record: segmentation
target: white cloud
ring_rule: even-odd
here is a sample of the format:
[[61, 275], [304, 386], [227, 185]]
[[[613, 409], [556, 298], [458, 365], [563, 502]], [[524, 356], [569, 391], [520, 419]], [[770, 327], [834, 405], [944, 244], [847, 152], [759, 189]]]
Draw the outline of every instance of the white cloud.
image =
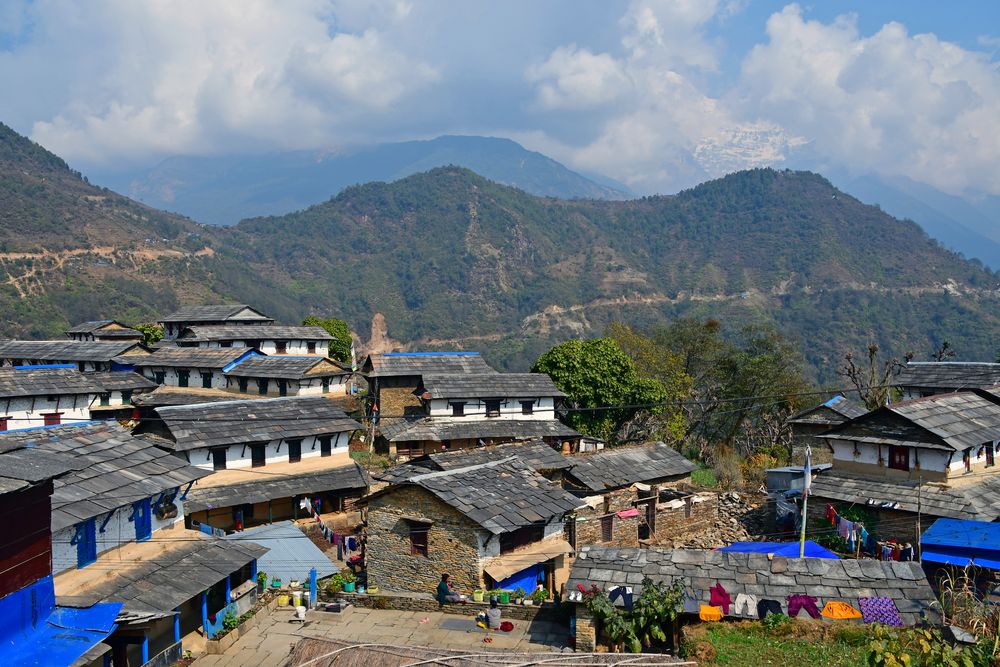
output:
[[909, 35], [903, 25], [892, 21], [867, 38], [859, 33], [855, 16], [843, 16], [828, 24], [804, 19], [799, 6], [791, 5], [770, 17], [767, 25], [768, 43], [755, 46], [743, 62], [740, 107], [745, 111], [761, 114], [795, 133], [809, 137], [817, 151], [831, 161], [853, 169], [906, 176], [954, 193], [978, 190], [1000, 195], [1000, 137], [995, 124], [1000, 114], [1000, 71], [985, 55], [965, 50], [929, 34]]
[[[30, 46], [0, 55], [0, 70], [17, 77], [16, 72], [31, 71], [33, 75], [67, 83], [62, 99], [47, 101], [48, 115], [37, 113], [31, 136], [65, 157], [93, 162], [154, 154], [211, 152], [251, 141], [261, 147], [310, 147], [329, 139], [338, 127], [355, 120], [390, 116], [402, 99], [439, 81], [438, 69], [398, 50], [373, 27], [353, 32], [336, 32], [338, 4], [322, 0], [286, 3], [275, 0], [242, 0], [238, 3], [170, 2], [135, 3], [130, 0], [106, 0], [87, 4], [86, 10], [59, 2], [42, 2], [31, 8], [39, 34]], [[407, 3], [386, 3], [393, 21], [406, 21]], [[345, 9], [353, 28], [361, 18]]]
[[546, 110], [567, 109], [585, 109], [611, 104], [631, 91], [632, 83], [621, 62], [606, 53], [595, 54], [588, 50], [569, 45], [555, 49], [544, 63], [530, 66], [526, 73], [527, 80], [537, 85], [538, 104]]

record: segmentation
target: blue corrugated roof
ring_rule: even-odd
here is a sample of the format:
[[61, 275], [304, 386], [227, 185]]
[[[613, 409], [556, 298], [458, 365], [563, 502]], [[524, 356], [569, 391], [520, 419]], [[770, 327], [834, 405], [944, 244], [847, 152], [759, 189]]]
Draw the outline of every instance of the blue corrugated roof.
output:
[[995, 551], [1000, 552], [1000, 523], [980, 521], [939, 518], [921, 535], [921, 543], [925, 546], [940, 546]]
[[268, 553], [258, 558], [258, 571], [266, 572], [271, 579], [279, 578], [286, 584], [292, 579], [308, 582], [308, 573], [312, 568], [316, 568], [318, 578], [329, 576], [337, 572], [338, 568], [305, 534], [289, 520], [253, 528], [229, 535], [224, 539], [253, 542], [269, 549]]
[[[727, 546], [718, 548], [716, 551], [746, 553], [758, 553], [773, 554], [793, 558], [799, 557], [799, 542], [736, 542]], [[835, 553], [826, 549], [815, 542], [808, 540], [805, 543], [804, 557], [832, 559], [840, 559]]]
[[23, 370], [46, 369], [54, 368], [71, 369], [77, 368], [76, 364], [70, 364], [45, 364], [23, 365], [19, 365], [13, 366], [14, 370]]

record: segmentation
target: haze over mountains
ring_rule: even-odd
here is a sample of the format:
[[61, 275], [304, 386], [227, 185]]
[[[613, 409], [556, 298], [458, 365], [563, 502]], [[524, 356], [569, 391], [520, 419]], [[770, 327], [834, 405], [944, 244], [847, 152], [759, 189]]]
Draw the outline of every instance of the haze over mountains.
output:
[[0, 213], [3, 230], [0, 336], [58, 336], [71, 323], [104, 316], [143, 322], [183, 303], [221, 300], [252, 303], [283, 321], [294, 322], [311, 313], [344, 317], [364, 340], [371, 336], [373, 317], [384, 316], [389, 336], [412, 348], [454, 347], [484, 350], [500, 367], [523, 369], [552, 344], [569, 337], [599, 335], [611, 320], [650, 325], [683, 315], [720, 318], [731, 331], [749, 323], [774, 324], [798, 343], [816, 379], [827, 380], [845, 350], [858, 350], [872, 337], [896, 354], [911, 350], [923, 359], [946, 337], [964, 359], [992, 359], [1000, 304], [996, 275], [940, 247], [913, 223], [898, 220], [845, 194], [816, 174], [765, 169], [740, 172], [678, 194], [625, 201], [569, 200], [536, 197], [457, 167], [438, 168], [396, 181], [349, 187], [331, 200], [287, 215], [251, 219], [227, 228], [204, 226], [147, 207], [87, 183], [53, 155], [3, 126], [0, 130]]

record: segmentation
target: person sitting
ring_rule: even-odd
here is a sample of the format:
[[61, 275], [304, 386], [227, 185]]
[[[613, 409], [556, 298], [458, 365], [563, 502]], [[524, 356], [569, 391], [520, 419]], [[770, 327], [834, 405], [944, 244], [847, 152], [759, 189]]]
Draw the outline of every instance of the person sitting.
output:
[[501, 622], [501, 609], [499, 608], [497, 599], [493, 596], [490, 601], [490, 607], [485, 612], [487, 625], [489, 629], [496, 630], [500, 628]]
[[443, 573], [437, 588], [436, 598], [441, 606], [449, 602], [453, 603], [457, 602], [466, 603], [464, 596], [455, 592], [451, 584], [449, 574]]

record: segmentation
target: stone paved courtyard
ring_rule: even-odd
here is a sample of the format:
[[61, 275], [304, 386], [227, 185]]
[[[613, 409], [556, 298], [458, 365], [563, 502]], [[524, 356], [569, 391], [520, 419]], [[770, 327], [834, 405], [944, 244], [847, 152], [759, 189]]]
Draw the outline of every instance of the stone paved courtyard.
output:
[[[253, 666], [270, 667], [283, 665], [293, 645], [303, 637], [326, 638], [350, 641], [420, 646], [465, 650], [515, 650], [519, 652], [557, 651], [567, 646], [568, 628], [544, 621], [529, 622], [514, 620], [514, 630], [509, 633], [474, 630], [471, 611], [468, 617], [438, 612], [416, 612], [352, 608], [343, 614], [309, 611], [305, 623], [293, 622], [293, 610], [289, 607], [279, 607], [234, 643], [224, 655], [205, 655], [194, 662], [195, 667], [226, 667]], [[446, 629], [441, 626], [447, 618], [449, 626], [466, 617], [471, 631]], [[486, 636], [494, 638], [492, 644], [483, 643]]]

